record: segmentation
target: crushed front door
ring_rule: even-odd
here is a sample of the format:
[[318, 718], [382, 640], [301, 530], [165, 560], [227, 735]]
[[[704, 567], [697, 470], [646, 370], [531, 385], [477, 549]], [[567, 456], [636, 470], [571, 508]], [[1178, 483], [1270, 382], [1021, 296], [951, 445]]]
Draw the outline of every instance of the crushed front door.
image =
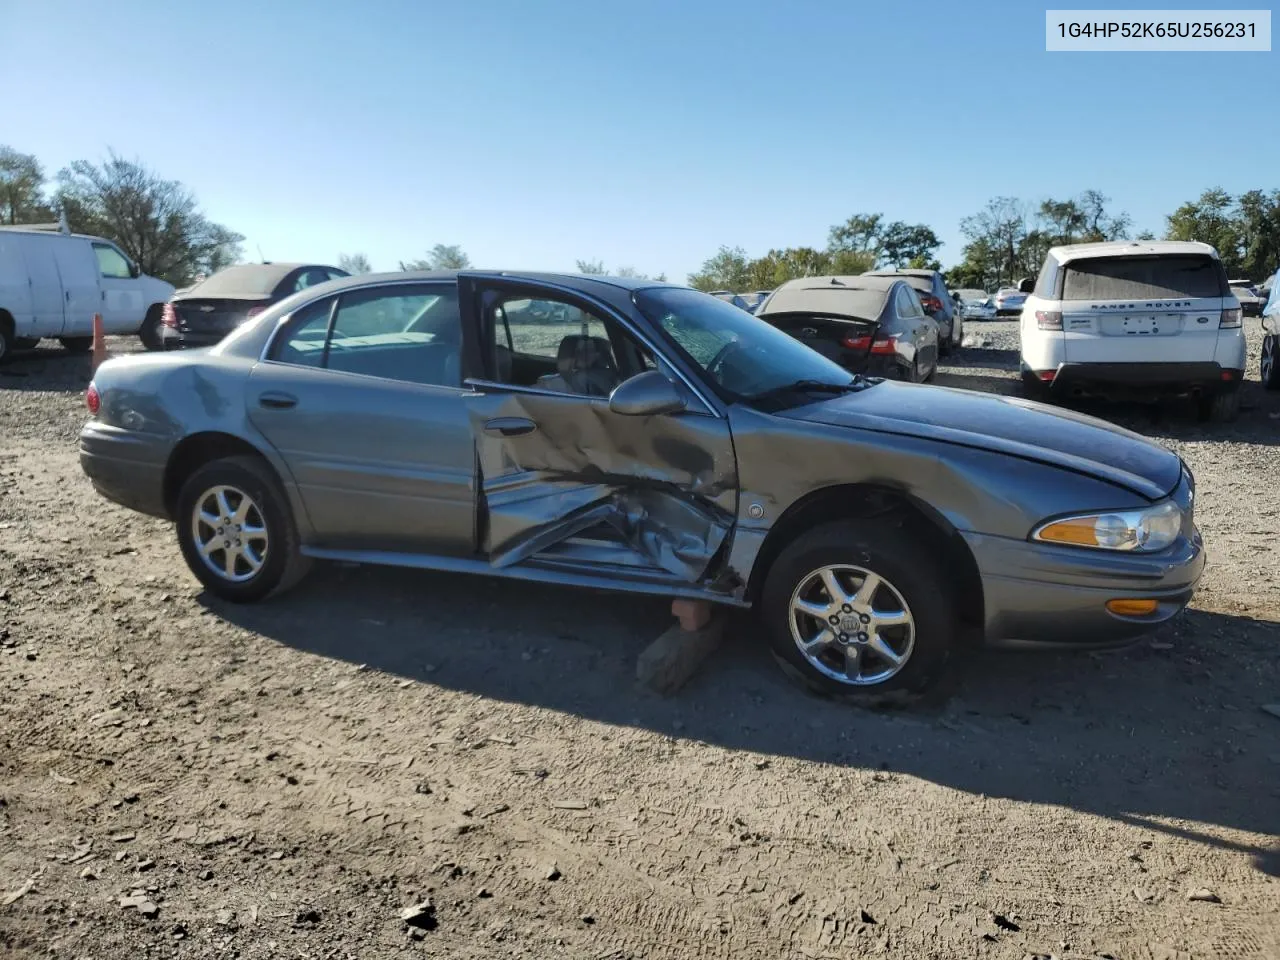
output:
[[[499, 381], [532, 378], [551, 353], [580, 338], [611, 341], [618, 381], [653, 364], [652, 356], [608, 308], [561, 290], [543, 291], [493, 278], [463, 286], [463, 300], [471, 299], [485, 377], [473, 378], [475, 393], [466, 399], [476, 441], [481, 479], [480, 539], [494, 567], [526, 562], [566, 563], [611, 569], [619, 575], [660, 576], [694, 583], [715, 579], [715, 560], [731, 530], [737, 506], [736, 463], [727, 421], [701, 409], [656, 416], [628, 416], [611, 411], [606, 396], [586, 396], [544, 386], [556, 378], [551, 373], [524, 385]], [[549, 345], [544, 349], [509, 339], [501, 305], [532, 299], [530, 326]], [[498, 344], [514, 354], [499, 366], [493, 355], [495, 315], [499, 329]], [[610, 379], [592, 389], [607, 390]]]

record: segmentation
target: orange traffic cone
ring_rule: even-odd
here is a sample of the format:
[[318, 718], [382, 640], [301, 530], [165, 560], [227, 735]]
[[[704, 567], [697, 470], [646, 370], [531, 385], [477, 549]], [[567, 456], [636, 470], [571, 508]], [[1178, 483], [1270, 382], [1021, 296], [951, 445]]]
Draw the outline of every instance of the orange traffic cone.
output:
[[91, 372], [95, 372], [107, 356], [103, 326], [102, 315], [95, 313], [93, 319], [92, 338], [92, 351]]

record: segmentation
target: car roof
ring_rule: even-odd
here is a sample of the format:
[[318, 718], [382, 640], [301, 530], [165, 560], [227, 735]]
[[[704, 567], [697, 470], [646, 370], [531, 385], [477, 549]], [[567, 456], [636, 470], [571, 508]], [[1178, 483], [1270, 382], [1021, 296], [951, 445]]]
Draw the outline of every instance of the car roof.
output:
[[1078, 259], [1124, 256], [1191, 255], [1206, 255], [1218, 259], [1217, 249], [1208, 244], [1196, 241], [1107, 241], [1103, 242], [1063, 245], [1052, 247], [1047, 253], [1062, 264]]

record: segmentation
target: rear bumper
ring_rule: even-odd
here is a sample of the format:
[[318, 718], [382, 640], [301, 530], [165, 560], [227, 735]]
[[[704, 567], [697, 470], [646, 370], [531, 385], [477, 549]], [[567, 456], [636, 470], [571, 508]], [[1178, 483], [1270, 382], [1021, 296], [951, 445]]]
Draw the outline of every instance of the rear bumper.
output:
[[[964, 534], [977, 562], [983, 582], [986, 639], [995, 645], [1027, 644], [1090, 647], [1120, 645], [1143, 636], [1178, 614], [1190, 602], [1207, 560], [1198, 532], [1156, 555], [1119, 554], [972, 534]], [[1145, 617], [1118, 616], [1106, 610], [1106, 602], [1117, 599], [1157, 599], [1157, 612]]]
[[1063, 363], [1058, 366], [1051, 380], [1046, 380], [1040, 371], [1023, 370], [1038, 379], [1055, 394], [1095, 396], [1106, 398], [1148, 398], [1154, 396], [1210, 395], [1238, 388], [1244, 370], [1225, 367], [1216, 362], [1115, 363]]
[[227, 333], [219, 333], [205, 334], [188, 331], [176, 330], [166, 327], [162, 328], [161, 343], [163, 350], [193, 349], [214, 346], [226, 337]]
[[113, 501], [134, 510], [157, 517], [168, 518], [164, 495], [164, 476], [170, 445], [166, 440], [90, 421], [81, 431], [79, 444], [81, 468], [99, 493]]

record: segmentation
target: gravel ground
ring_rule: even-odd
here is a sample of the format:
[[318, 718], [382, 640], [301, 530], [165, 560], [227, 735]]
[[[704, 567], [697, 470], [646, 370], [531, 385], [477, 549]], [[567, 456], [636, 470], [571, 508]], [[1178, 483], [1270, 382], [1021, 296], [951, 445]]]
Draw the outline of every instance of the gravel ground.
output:
[[[1178, 450], [1198, 475], [1198, 516], [1212, 559], [1191, 611], [1147, 642], [1108, 654], [974, 652], [959, 663], [944, 700], [910, 713], [869, 713], [811, 698], [782, 680], [745, 621], [685, 691], [665, 701], [634, 690], [634, 658], [671, 619], [662, 601], [419, 572], [328, 566], [279, 601], [238, 609], [206, 597], [185, 569], [169, 526], [113, 506], [93, 494], [75, 458], [89, 361], [48, 347], [0, 372], [0, 955], [85, 958], [196, 957], [684, 957], [1120, 958], [1280, 958], [1280, 720], [1260, 707], [1280, 703], [1279, 399], [1249, 382], [1241, 421], [1228, 427], [1200, 424], [1183, 408], [1090, 407]], [[1017, 389], [1015, 324], [970, 324], [987, 347], [961, 350], [939, 378], [946, 385], [1003, 392]], [[1256, 377], [1258, 329], [1252, 320], [1250, 372]]]

